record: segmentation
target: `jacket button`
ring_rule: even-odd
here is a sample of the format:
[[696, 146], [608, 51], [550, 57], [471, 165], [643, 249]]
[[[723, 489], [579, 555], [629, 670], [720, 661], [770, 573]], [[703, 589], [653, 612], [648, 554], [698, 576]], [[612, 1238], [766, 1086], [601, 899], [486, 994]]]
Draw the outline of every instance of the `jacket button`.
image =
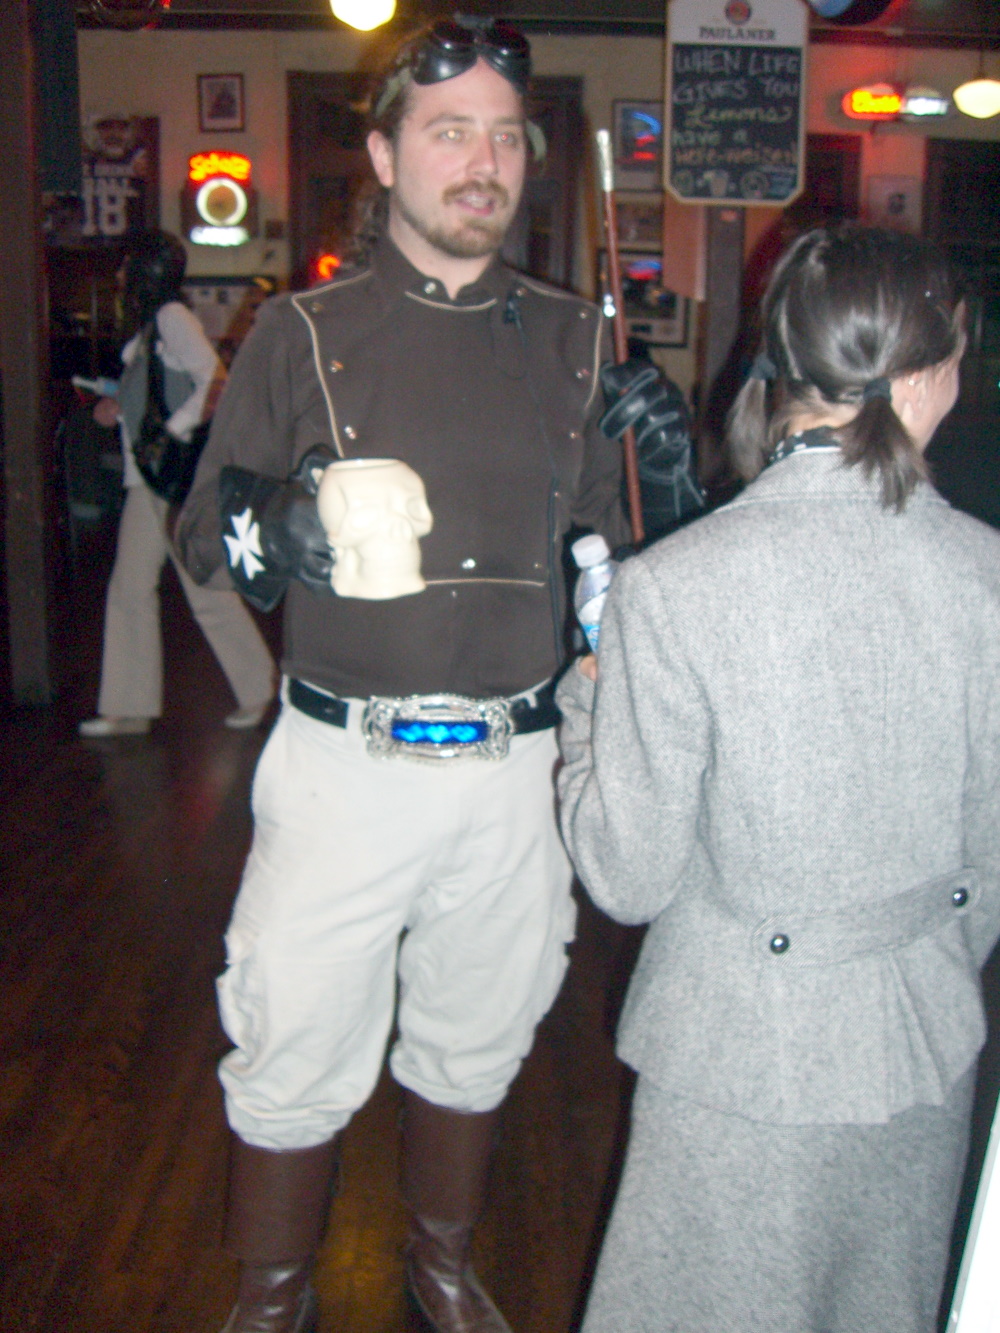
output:
[[315, 300], [310, 303], [310, 309], [312, 313], [318, 313], [322, 311], [323, 307], [322, 302], [318, 300]]
[[967, 889], [963, 887], [959, 887], [953, 891], [952, 896], [953, 905], [957, 908], [961, 908], [967, 903], [969, 895]]
[[337, 373], [343, 369], [343, 365], [337, 360], [332, 360], [329, 364], [329, 369], [331, 373]]
[[586, 320], [589, 316], [589, 310], [583, 309], [579, 311], [579, 319]]
[[352, 426], [348, 425], [344, 427], [344, 433], [349, 439], [354, 440], [357, 438], [357, 432]]
[[428, 295], [433, 295], [437, 290], [437, 286], [436, 282], [432, 280], [429, 280], [424, 283], [423, 288], [424, 293]]
[[780, 933], [772, 937], [769, 944], [770, 949], [775, 955], [780, 955], [787, 951], [790, 946], [790, 940], [787, 935]]
[[586, 369], [578, 369], [575, 373], [575, 378], [579, 380], [584, 380], [589, 378], [590, 372]]

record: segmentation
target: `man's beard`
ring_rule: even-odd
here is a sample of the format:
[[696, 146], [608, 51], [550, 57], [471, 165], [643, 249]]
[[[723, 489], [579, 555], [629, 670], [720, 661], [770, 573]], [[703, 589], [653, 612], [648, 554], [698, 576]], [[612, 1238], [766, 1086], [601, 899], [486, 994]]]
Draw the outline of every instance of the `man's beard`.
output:
[[397, 193], [394, 203], [402, 219], [421, 237], [441, 252], [453, 258], [479, 258], [497, 253], [501, 247], [511, 219], [506, 212], [510, 199], [509, 192], [496, 181], [468, 182], [447, 188], [442, 197], [443, 204], [450, 204], [470, 190], [489, 196], [504, 213], [503, 219], [468, 217], [459, 222], [450, 231], [430, 223], [410, 210], [403, 199]]

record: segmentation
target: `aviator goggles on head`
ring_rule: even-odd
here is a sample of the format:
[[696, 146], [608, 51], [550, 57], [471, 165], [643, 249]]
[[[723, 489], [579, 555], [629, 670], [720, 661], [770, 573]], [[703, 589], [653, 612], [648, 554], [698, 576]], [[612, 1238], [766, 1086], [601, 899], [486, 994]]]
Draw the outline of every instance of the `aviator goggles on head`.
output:
[[455, 19], [435, 22], [403, 65], [388, 79], [374, 109], [375, 118], [380, 117], [409, 80], [424, 86], [451, 79], [471, 69], [480, 57], [522, 94], [526, 93], [531, 71], [530, 45], [523, 34], [507, 21], [501, 19], [478, 22], [474, 19]]

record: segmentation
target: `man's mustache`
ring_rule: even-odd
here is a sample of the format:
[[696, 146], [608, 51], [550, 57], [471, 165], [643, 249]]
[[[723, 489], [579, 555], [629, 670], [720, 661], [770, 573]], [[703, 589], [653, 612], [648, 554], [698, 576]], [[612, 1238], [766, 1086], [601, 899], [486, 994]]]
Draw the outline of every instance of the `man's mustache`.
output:
[[470, 192], [486, 195], [491, 201], [501, 207], [506, 206], [509, 202], [509, 192], [498, 182], [491, 180], [482, 181], [471, 179], [460, 184], [449, 187], [444, 192], [443, 199], [445, 203], [453, 202]]

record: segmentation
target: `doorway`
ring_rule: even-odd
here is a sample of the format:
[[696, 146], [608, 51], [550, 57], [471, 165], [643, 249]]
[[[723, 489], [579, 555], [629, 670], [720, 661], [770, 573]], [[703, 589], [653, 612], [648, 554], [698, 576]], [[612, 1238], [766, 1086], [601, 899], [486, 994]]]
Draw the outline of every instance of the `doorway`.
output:
[[1000, 193], [1000, 146], [997, 142], [933, 139], [928, 142], [925, 210], [927, 235], [947, 252], [962, 275], [966, 289], [968, 344], [962, 370], [961, 405], [1000, 423]]

